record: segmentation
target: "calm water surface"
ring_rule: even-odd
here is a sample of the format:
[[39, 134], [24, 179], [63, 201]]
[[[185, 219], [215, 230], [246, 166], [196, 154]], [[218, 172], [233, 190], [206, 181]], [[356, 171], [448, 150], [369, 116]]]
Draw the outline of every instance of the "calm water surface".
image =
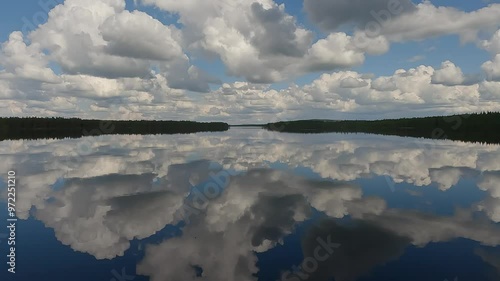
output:
[[[101, 136], [70, 140], [0, 141], [0, 171], [3, 171], [0, 188], [2, 210], [0, 220], [6, 223], [6, 180], [9, 169], [17, 172], [17, 267], [14, 279], [0, 280], [175, 281], [192, 280], [465, 281], [500, 280], [500, 146], [359, 134], [321, 134], [321, 135], [277, 134], [257, 129], [232, 129], [222, 133], [165, 136]], [[5, 254], [0, 259], [3, 265], [0, 276], [14, 277], [6, 272]], [[8, 250], [5, 241], [0, 242], [3, 254]]]

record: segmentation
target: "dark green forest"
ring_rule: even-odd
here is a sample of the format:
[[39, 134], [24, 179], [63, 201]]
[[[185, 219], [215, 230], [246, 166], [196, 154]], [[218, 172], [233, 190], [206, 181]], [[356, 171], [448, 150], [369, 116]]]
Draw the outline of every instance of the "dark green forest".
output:
[[415, 118], [389, 119], [384, 120], [362, 121], [350, 121], [346, 120], [342, 121], [326, 120], [305, 120], [271, 123], [262, 126], [267, 129], [274, 131], [294, 133], [326, 133], [330, 132], [351, 133], [366, 133], [427, 138], [436, 139], [445, 139], [489, 143], [500, 143], [500, 113], [496, 112], [487, 112], [483, 113]]
[[65, 119], [67, 118], [19, 118], [13, 117], [11, 118], [0, 118], [0, 140], [4, 140], [48, 138], [77, 138], [85, 136], [92, 136], [110, 134], [172, 134], [217, 131], [225, 131], [229, 129], [229, 124], [218, 122], [205, 123], [186, 121], [121, 121], [87, 120], [75, 118]]
[[[263, 125], [254, 125], [273, 131], [296, 133], [327, 133], [331, 132], [348, 133], [366, 133], [439, 139], [446, 139], [490, 143], [500, 143], [500, 113], [496, 112], [479, 113], [459, 115], [377, 120], [304, 120], [270, 123]], [[230, 125], [220, 122], [209, 122], [205, 123], [188, 121], [154, 121], [144, 120], [138, 121], [124, 120], [87, 120], [75, 118], [40, 118], [34, 117], [24, 118], [13, 117], [9, 118], [0, 118], [0, 140], [4, 140], [48, 138], [77, 138], [85, 136], [91, 136], [111, 134], [183, 134], [201, 132], [208, 132], [225, 131], [229, 129]]]

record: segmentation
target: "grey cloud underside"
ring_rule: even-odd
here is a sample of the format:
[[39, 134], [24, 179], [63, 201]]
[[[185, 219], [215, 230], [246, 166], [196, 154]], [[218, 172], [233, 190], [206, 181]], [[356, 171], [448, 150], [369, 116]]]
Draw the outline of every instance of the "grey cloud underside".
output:
[[484, 77], [480, 74], [467, 74], [464, 76], [464, 80], [462, 84], [462, 85], [467, 86], [475, 85], [480, 83], [480, 82], [484, 80]]
[[367, 82], [363, 80], [360, 80], [350, 77], [349, 78], [343, 79], [340, 84], [340, 87], [345, 88], [357, 88], [367, 86], [368, 84]]
[[103, 38], [107, 42], [106, 51], [111, 54], [114, 54], [119, 56], [136, 58], [149, 60], [170, 61], [183, 56], [183, 50], [175, 38], [177, 31], [176, 27], [162, 25], [162, 23], [145, 13], [137, 11], [131, 12], [125, 11], [122, 13], [109, 18], [100, 26]]
[[432, 81], [431, 80], [432, 84], [448, 86], [469, 86], [476, 85], [484, 81], [484, 77], [480, 74], [466, 74], [463, 76], [463, 80], [459, 83], [447, 82], [442, 82]]
[[[136, 77], [145, 77], [149, 72], [150, 65], [147, 61], [138, 59], [120, 57], [112, 55], [108, 55], [100, 51], [92, 50], [93, 46], [88, 45], [91, 40], [88, 34], [75, 34], [71, 35], [68, 35], [68, 47], [63, 59], [58, 62], [64, 72], [70, 74], [85, 74], [107, 78]], [[90, 51], [85, 51], [86, 49]]]
[[307, 14], [312, 21], [325, 30], [335, 30], [346, 24], [352, 24], [358, 26], [362, 26], [370, 22], [376, 20], [371, 12], [389, 11], [390, 3], [398, 3], [401, 13], [397, 14], [391, 14], [392, 19], [417, 10], [411, 0], [304, 0], [304, 8]]
[[297, 28], [294, 19], [289, 16], [277, 6], [267, 10], [260, 4], [256, 2], [252, 4], [251, 9], [253, 16], [257, 19], [256, 24], [260, 25], [260, 30], [252, 39], [252, 43], [260, 50], [260, 54], [262, 57], [278, 55], [293, 57], [303, 57], [312, 41], [312, 33], [310, 34], [308, 39], [302, 44], [296, 42], [297, 37], [295, 34]]
[[172, 59], [171, 57], [166, 55], [162, 52], [150, 53], [144, 53], [143, 50], [137, 48], [137, 47], [130, 44], [134, 41], [127, 38], [129, 44], [126, 45], [121, 42], [115, 42], [117, 41], [111, 43], [106, 46], [105, 51], [109, 54], [115, 55], [123, 57], [127, 57], [146, 60], [168, 60]]
[[221, 84], [222, 82], [219, 78], [197, 67], [193, 66], [189, 67], [189, 65], [181, 63], [178, 63], [171, 66], [166, 76], [168, 80], [168, 87], [175, 89], [183, 89], [195, 92], [200, 92], [205, 93], [210, 91], [210, 84]]
[[149, 66], [147, 63], [143, 63], [135, 61], [130, 61], [129, 65], [114, 64], [111, 60], [109, 64], [95, 65], [87, 65], [81, 64], [77, 67], [67, 66], [62, 66], [63, 71], [69, 74], [74, 75], [83, 75], [81, 74], [111, 79], [124, 78], [146, 77], [149, 73]]

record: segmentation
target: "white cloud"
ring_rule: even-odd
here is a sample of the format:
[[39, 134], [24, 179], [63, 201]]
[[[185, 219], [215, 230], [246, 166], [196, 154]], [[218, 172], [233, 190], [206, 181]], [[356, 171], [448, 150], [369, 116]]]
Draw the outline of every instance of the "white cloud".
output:
[[463, 42], [475, 41], [478, 31], [485, 29], [499, 27], [498, 16], [500, 12], [500, 4], [492, 4], [479, 10], [468, 12], [461, 11], [453, 7], [435, 6], [429, 1], [425, 1], [417, 5], [415, 11], [396, 18], [383, 24], [381, 33], [393, 42], [402, 42], [410, 40], [422, 40], [427, 38], [453, 34], [459, 34]]
[[481, 47], [486, 50], [493, 54], [500, 54], [500, 29], [496, 31], [496, 32], [492, 37], [490, 40], [485, 40], [480, 42], [480, 47]]
[[351, 66], [363, 64], [365, 58], [363, 52], [355, 48], [351, 41], [353, 38], [344, 33], [332, 33], [326, 38], [320, 40], [313, 45], [306, 56], [306, 63], [308, 70], [313, 71], [323, 70], [325, 71], [340, 68], [347, 68]]
[[473, 41], [479, 31], [499, 27], [498, 16], [500, 12], [500, 4], [492, 4], [479, 10], [468, 12], [462, 11], [452, 7], [436, 6], [427, 0], [415, 5], [410, 1], [379, 0], [368, 3], [361, 1], [323, 1], [305, 0], [305, 9], [312, 21], [327, 30], [333, 31], [346, 24], [354, 24], [361, 33], [369, 34], [368, 39], [377, 36], [385, 36], [390, 42], [402, 42], [414, 40], [423, 40], [427, 38], [453, 34], [457, 34], [461, 36], [462, 41]]
[[450, 61], [446, 61], [441, 64], [441, 68], [435, 71], [432, 77], [432, 83], [446, 85], [450, 86], [459, 85], [463, 83], [465, 79], [462, 70]]
[[58, 77], [54, 73], [48, 66], [49, 59], [41, 52], [42, 45], [36, 44], [30, 44], [28, 47], [24, 41], [24, 35], [20, 32], [14, 32], [10, 34], [8, 41], [4, 42], [1, 47], [0, 59], [2, 61], [1, 66], [5, 67], [4, 73], [0, 72], [0, 79], [8, 73], [13, 74], [14, 77], [34, 80], [42, 82], [55, 83], [58, 81]]
[[[93, 118], [119, 118], [222, 120], [234, 122], [250, 122], [297, 118], [326, 118], [400, 116], [407, 115], [409, 110], [415, 115], [453, 113], [500, 109], [497, 99], [500, 79], [499, 30], [489, 40], [479, 41], [478, 46], [490, 52], [494, 56], [482, 66], [487, 82], [466, 75], [451, 61], [444, 62], [439, 69], [427, 66], [395, 71], [392, 75], [377, 76], [348, 70], [365, 63], [367, 56], [384, 54], [389, 51], [391, 43], [425, 39], [434, 36], [457, 34], [468, 40], [478, 31], [498, 29], [497, 15], [500, 5], [492, 4], [478, 11], [465, 12], [449, 7], [437, 7], [427, 1], [416, 6], [405, 0], [403, 11], [383, 23], [379, 34], [368, 38], [362, 27], [374, 18], [370, 11], [388, 8], [389, 0], [372, 1], [368, 6], [356, 7], [360, 2], [305, 1], [306, 9], [314, 22], [330, 32], [319, 38], [293, 15], [288, 14], [284, 4], [279, 5], [270, 0], [215, 0], [201, 3], [193, 0], [179, 1], [142, 0], [143, 4], [154, 5], [166, 12], [178, 14], [178, 25], [166, 25], [144, 12], [126, 10], [124, 0], [89, 1], [68, 0], [51, 11], [48, 20], [29, 34], [13, 32], [0, 50], [0, 97], [4, 105], [0, 106], [0, 114], [10, 116], [42, 115]], [[228, 81], [242, 80], [221, 85], [220, 77], [198, 61], [214, 59], [223, 63]], [[323, 72], [309, 84], [273, 87], [272, 82], [289, 81], [311, 72]], [[335, 29], [339, 26], [345, 27], [342, 32]], [[331, 11], [340, 16], [331, 18]]]
[[497, 54], [491, 61], [485, 62], [482, 66], [483, 71], [486, 73], [488, 81], [489, 80], [496, 81], [500, 81], [500, 54]]
[[[492, 81], [500, 81], [500, 29], [495, 33], [494, 33], [490, 40], [481, 41], [479, 44], [480, 47], [488, 51], [492, 54], [492, 59], [486, 62], [482, 65], [482, 69], [486, 75], [487, 80]], [[482, 88], [487, 88], [486, 91], [490, 93], [499, 91], [495, 88], [496, 84], [484, 82], [483, 84], [487, 84]]]
[[296, 19], [285, 12], [284, 5], [279, 5], [269, 0], [264, 0], [255, 2], [250, 0], [234, 1], [219, 0], [203, 5], [196, 5], [191, 1], [185, 1], [181, 3], [166, 1], [145, 0], [144, 3], [153, 4], [167, 11], [179, 14], [181, 23], [185, 24], [184, 37], [188, 46], [193, 49], [217, 55], [225, 65], [229, 74], [244, 77], [247, 81], [257, 83], [269, 83], [279, 81], [312, 71], [346, 68], [363, 63], [364, 59], [364, 51], [372, 53], [380, 53], [389, 48], [383, 38], [373, 40], [374, 44], [366, 50], [357, 48], [352, 44], [352, 38], [344, 33], [333, 33], [313, 44], [313, 33], [297, 25]]
[[348, 77], [340, 81], [340, 87], [345, 88], [359, 88], [367, 86], [369, 83], [362, 79], [357, 79], [352, 77]]
[[102, 33], [103, 38], [107, 43], [105, 50], [111, 54], [120, 56], [140, 59], [157, 60], [173, 60], [183, 56], [183, 50], [176, 39], [178, 31], [174, 26], [165, 26], [160, 22], [154, 19], [146, 13], [135, 11], [131, 13], [127, 11], [122, 12], [107, 19], [99, 28]]
[[30, 40], [50, 52], [49, 58], [59, 64], [63, 70], [71, 74], [85, 74], [112, 78], [142, 76], [148, 72], [148, 61], [113, 55], [105, 52], [108, 43], [103, 37], [100, 28], [108, 19], [118, 14], [124, 13], [125, 3], [119, 0], [111, 1], [98, 1], [66, 0], [63, 5], [59, 5], [50, 12], [48, 21], [29, 35]]

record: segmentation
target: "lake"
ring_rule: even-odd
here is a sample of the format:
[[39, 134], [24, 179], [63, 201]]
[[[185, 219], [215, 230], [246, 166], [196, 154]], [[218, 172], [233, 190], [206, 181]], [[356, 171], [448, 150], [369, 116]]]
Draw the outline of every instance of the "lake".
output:
[[[106, 281], [245, 280], [425, 281], [500, 280], [500, 146], [450, 141], [358, 134], [295, 134], [271, 132], [255, 128], [233, 128], [226, 132], [202, 133], [183, 135], [111, 135], [60, 140], [0, 141], [1, 193], [1, 221], [7, 225], [7, 171], [16, 172], [16, 280], [102, 280]], [[0, 233], [2, 253], [8, 252], [6, 227]], [[5, 267], [6, 255], [2, 254], [1, 260]]]

